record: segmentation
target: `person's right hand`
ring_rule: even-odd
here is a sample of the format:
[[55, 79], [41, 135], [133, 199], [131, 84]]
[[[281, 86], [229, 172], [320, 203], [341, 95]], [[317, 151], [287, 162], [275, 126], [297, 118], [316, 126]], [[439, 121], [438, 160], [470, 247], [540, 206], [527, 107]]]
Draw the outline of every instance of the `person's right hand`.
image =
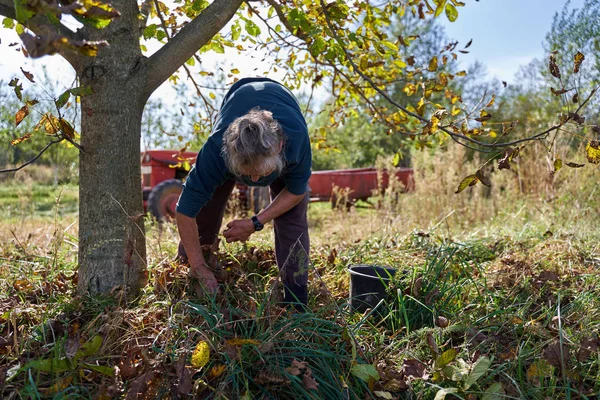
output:
[[193, 287], [197, 295], [207, 294], [214, 295], [218, 290], [218, 283], [214, 275], [205, 263], [197, 266], [190, 266], [188, 274], [189, 278], [195, 280], [199, 285], [199, 287]]

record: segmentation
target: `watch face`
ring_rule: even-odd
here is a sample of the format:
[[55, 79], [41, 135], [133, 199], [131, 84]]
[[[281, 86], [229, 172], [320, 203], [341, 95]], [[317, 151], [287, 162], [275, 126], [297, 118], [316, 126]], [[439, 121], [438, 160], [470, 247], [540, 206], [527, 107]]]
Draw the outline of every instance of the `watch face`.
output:
[[263, 229], [264, 225], [260, 222], [256, 216], [253, 216], [252, 219], [256, 231], [259, 231]]

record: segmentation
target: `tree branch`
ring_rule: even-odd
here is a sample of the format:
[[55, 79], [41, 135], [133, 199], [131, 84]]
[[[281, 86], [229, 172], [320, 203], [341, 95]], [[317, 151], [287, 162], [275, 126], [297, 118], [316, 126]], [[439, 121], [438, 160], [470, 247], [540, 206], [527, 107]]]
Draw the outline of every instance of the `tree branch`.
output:
[[[79, 34], [71, 30], [61, 23], [54, 23], [50, 21], [46, 15], [38, 14], [23, 24], [27, 28], [29, 29], [38, 36], [41, 36], [49, 34], [59, 35], [69, 40], [77, 40], [81, 39]], [[0, 15], [16, 20], [16, 13], [13, 0], [0, 0]], [[78, 57], [75, 53], [65, 52], [60, 53], [73, 67], [77, 61]]]
[[[51, 23], [49, 19], [43, 14], [38, 14], [26, 22], [24, 26], [37, 34], [42, 34], [49, 31], [56, 33], [70, 40], [77, 39], [77, 34], [61, 23]], [[13, 0], [0, 0], [0, 15], [16, 20], [16, 13]]]
[[149, 95], [190, 58], [216, 34], [221, 28], [227, 24], [244, 0], [216, 0], [200, 14], [184, 27], [165, 45], [158, 51], [146, 60], [145, 66], [146, 80], [146, 94]]
[[15, 19], [16, 19], [16, 13], [14, 5], [14, 1], [8, 0], [0, 0], [0, 15], [2, 15], [8, 18]]
[[46, 150], [54, 144], [58, 143], [63, 140], [53, 140], [48, 143], [35, 157], [18, 167], [9, 169], [0, 170], [0, 173], [16, 172], [37, 160]]
[[[406, 109], [406, 108], [391, 98], [386, 92], [381, 89], [367, 76], [362, 72], [356, 64], [347, 50], [343, 42], [338, 35], [331, 21], [324, 1], [320, 0], [321, 7], [323, 11], [327, 26], [331, 32], [332, 37], [336, 40], [342, 49], [346, 59], [354, 71], [363, 79], [370, 84], [373, 89], [379, 94], [389, 103], [401, 110], [412, 117], [424, 123], [430, 123], [430, 121], [423, 117]], [[525, 138], [507, 142], [495, 143], [488, 143], [473, 139], [465, 135], [455, 133], [444, 127], [440, 127], [441, 130], [449, 135], [455, 142], [465, 145], [458, 140], [463, 140], [484, 148], [501, 148], [525, 142], [540, 140], [546, 137], [550, 133], [561, 128], [567, 121], [556, 124], [542, 132]], [[575, 113], [577, 114], [591, 98], [600, 87], [600, 86], [593, 89], [584, 102], [582, 102]], [[270, 2], [274, 0], [266, 0]]]

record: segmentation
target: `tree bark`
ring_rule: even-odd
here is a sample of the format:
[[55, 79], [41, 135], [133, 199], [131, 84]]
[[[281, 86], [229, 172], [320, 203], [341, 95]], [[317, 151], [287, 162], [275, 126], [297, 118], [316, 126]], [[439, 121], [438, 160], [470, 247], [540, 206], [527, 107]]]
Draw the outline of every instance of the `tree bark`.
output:
[[[147, 100], [154, 90], [218, 32], [233, 16], [244, 0], [216, 0], [157, 53], [147, 60], [141, 53], [139, 40], [140, 32], [139, 10], [136, 0], [111, 0], [110, 4], [120, 12], [120, 17], [113, 19], [106, 29], [98, 30], [84, 26], [74, 33], [62, 25], [51, 25], [43, 15], [32, 18], [26, 25], [41, 36], [49, 29], [70, 39], [75, 38], [91, 41], [107, 41], [109, 46], [101, 48], [96, 57], [86, 57], [75, 52], [62, 54], [75, 69], [81, 86], [91, 87], [93, 94], [81, 97], [81, 148], [79, 170], [79, 262], [78, 291], [82, 294], [109, 294], [117, 287], [129, 298], [135, 297], [147, 281], [145, 240], [141, 183], [140, 149], [142, 113]], [[13, 0], [0, 0], [0, 13], [10, 18], [16, 18]]]
[[124, 291], [129, 299], [134, 297], [146, 282], [146, 254], [141, 186], [140, 155], [141, 125], [142, 112], [147, 98], [144, 92], [143, 77], [136, 73], [143, 56], [140, 52], [136, 2], [117, 0], [110, 3], [122, 13], [104, 30], [84, 29], [87, 40], [108, 40], [110, 45], [100, 51], [97, 57], [89, 58], [76, 67], [80, 83], [93, 89], [93, 94], [81, 97], [81, 144], [84, 151], [80, 154], [79, 179], [79, 266], [78, 289], [80, 293], [107, 294], [117, 287]]

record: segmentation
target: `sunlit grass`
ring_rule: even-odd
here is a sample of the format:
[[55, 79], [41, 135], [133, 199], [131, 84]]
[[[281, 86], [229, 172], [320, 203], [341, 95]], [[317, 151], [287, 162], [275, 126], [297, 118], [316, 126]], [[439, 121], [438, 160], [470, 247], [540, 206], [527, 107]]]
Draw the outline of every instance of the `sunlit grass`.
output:
[[[437, 205], [434, 211], [422, 193], [404, 194], [393, 204], [383, 197], [378, 208], [332, 209], [329, 203], [310, 204], [311, 248], [310, 314], [294, 314], [280, 307], [271, 229], [265, 229], [246, 244], [223, 244], [219, 249], [220, 294], [214, 298], [198, 298], [186, 280], [186, 268], [172, 263], [177, 247], [177, 233], [174, 225], [148, 223], [149, 282], [133, 305], [120, 304], [118, 291], [103, 300], [75, 296], [77, 235], [74, 188], [64, 189], [59, 201], [57, 189], [39, 188], [35, 197], [51, 209], [26, 218], [27, 208], [21, 216], [5, 218], [0, 227], [0, 371], [6, 373], [2, 398], [14, 393], [23, 398], [125, 398], [137, 391], [149, 398], [165, 398], [175, 393], [182, 398], [366, 398], [407, 398], [432, 399], [443, 387], [461, 398], [482, 398], [486, 390], [491, 398], [596, 398], [600, 390], [600, 356], [598, 352], [600, 325], [600, 252], [595, 201], [566, 196], [551, 203], [526, 198], [504, 205], [482, 222], [464, 223], [471, 217], [450, 203]], [[349, 265], [372, 264], [394, 267], [400, 272], [388, 287], [389, 296], [379, 309], [354, 314], [348, 305]], [[98, 334], [103, 338], [101, 347], [58, 371], [45, 372], [30, 362], [60, 366]], [[200, 340], [210, 344], [210, 362], [200, 369], [190, 366], [191, 354]], [[4, 204], [19, 204], [18, 189], [2, 189]], [[371, 363], [379, 378], [362, 376], [357, 368]], [[472, 375], [477, 368], [484, 369], [480, 375]]]

